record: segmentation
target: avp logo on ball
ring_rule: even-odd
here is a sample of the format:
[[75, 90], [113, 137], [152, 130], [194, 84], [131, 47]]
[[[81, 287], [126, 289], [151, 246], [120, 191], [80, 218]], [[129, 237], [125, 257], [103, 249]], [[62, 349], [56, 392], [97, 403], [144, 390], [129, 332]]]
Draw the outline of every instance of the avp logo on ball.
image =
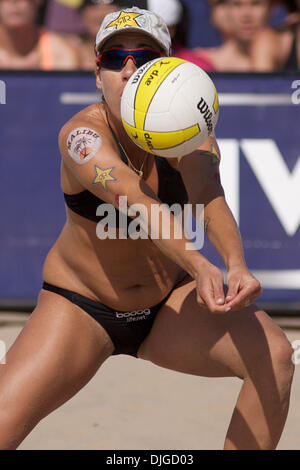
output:
[[151, 152], [152, 149], [153, 151], [152, 139], [151, 135], [148, 133], [144, 133], [144, 135], [145, 141]]
[[6, 104], [6, 85], [4, 81], [0, 80], [0, 104]]
[[157, 77], [159, 73], [160, 72], [156, 69], [154, 70], [153, 70], [150, 76], [146, 81], [146, 85], [149, 86], [150, 86], [155, 77]]

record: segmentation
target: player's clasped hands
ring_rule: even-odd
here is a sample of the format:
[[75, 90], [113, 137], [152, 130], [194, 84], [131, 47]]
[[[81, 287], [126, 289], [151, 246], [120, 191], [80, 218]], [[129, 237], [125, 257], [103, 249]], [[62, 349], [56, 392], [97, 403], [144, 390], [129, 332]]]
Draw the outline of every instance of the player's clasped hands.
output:
[[229, 269], [227, 275], [227, 292], [224, 291], [224, 281], [222, 271], [218, 268], [209, 262], [199, 273], [195, 278], [197, 287], [197, 301], [200, 306], [207, 308], [211, 313], [220, 314], [226, 313], [230, 311], [237, 311], [249, 306], [259, 297], [262, 291], [259, 281], [254, 277], [248, 269], [244, 266], [239, 265]]

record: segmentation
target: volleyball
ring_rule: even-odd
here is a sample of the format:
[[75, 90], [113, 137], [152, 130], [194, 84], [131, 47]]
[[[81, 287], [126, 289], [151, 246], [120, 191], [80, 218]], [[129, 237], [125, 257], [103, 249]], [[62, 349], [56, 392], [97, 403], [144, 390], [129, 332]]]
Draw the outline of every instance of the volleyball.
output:
[[129, 137], [140, 147], [150, 153], [164, 157], [177, 157], [189, 154], [202, 145], [213, 132], [218, 121], [219, 109], [218, 94], [213, 82], [206, 72], [196, 65], [183, 59], [172, 57], [163, 57], [149, 62], [140, 67], [129, 79], [123, 91], [121, 102], [121, 114], [123, 125]]

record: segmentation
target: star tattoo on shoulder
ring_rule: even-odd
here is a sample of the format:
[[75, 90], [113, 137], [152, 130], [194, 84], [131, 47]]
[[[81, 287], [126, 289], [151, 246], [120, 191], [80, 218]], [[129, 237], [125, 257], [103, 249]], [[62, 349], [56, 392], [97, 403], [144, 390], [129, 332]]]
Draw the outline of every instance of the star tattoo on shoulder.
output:
[[96, 165], [94, 165], [96, 175], [93, 184], [101, 184], [103, 188], [104, 188], [106, 192], [108, 190], [107, 185], [108, 182], [113, 182], [118, 181], [113, 175], [112, 177], [112, 173], [115, 168], [116, 167], [112, 167], [104, 169]]

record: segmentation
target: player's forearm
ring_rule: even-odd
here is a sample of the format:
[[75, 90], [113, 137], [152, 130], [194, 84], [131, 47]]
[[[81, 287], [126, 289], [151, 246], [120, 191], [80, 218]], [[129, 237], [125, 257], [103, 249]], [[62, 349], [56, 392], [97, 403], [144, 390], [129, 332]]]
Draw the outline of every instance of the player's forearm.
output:
[[195, 279], [199, 273], [210, 263], [204, 256], [200, 254], [198, 250], [193, 250], [187, 249], [187, 245], [190, 245], [190, 242], [184, 238], [180, 240], [172, 238], [167, 240], [160, 238], [162, 239], [152, 239], [153, 243], [158, 247], [163, 254], [167, 256], [178, 265], [186, 271]]
[[170, 212], [168, 208], [163, 205], [157, 205], [160, 209], [161, 213], [159, 217], [154, 217], [148, 218], [147, 224], [145, 217], [143, 224], [144, 224], [143, 229], [148, 230], [148, 234], [152, 241], [160, 250], [163, 254], [167, 256], [189, 273], [192, 277], [196, 277], [202, 269], [210, 263], [194, 246], [186, 236], [185, 219], [182, 213], [182, 217], [176, 217]]
[[219, 253], [228, 269], [233, 266], [245, 264], [244, 254], [240, 232], [233, 216], [223, 197], [218, 197], [210, 202], [205, 208], [204, 213], [204, 218], [206, 234], [210, 241]]

